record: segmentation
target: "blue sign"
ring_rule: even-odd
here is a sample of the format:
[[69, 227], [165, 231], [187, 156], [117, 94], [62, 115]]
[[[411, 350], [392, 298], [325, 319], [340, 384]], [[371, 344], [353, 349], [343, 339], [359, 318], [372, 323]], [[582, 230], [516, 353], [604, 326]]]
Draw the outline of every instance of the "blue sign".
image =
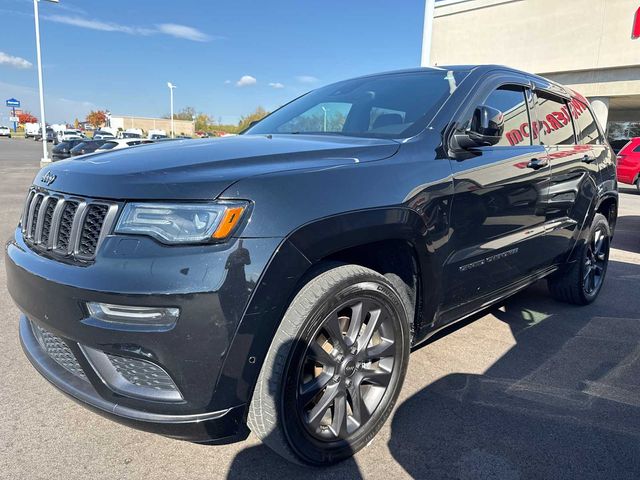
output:
[[9, 107], [20, 107], [20, 101], [14, 98], [12, 98], [7, 100], [6, 101], [6, 106]]

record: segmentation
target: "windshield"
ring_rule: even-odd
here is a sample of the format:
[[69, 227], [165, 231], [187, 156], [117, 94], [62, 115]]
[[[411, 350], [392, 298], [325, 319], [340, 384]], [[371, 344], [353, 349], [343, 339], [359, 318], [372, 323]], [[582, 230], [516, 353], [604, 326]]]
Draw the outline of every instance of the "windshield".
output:
[[389, 74], [344, 81], [315, 90], [282, 107], [247, 130], [244, 134], [316, 134], [395, 138], [407, 138], [421, 132], [469, 71], [450, 71], [433, 69], [418, 72]]
[[107, 150], [112, 149], [117, 146], [117, 142], [106, 142], [100, 147], [98, 148], [101, 150]]

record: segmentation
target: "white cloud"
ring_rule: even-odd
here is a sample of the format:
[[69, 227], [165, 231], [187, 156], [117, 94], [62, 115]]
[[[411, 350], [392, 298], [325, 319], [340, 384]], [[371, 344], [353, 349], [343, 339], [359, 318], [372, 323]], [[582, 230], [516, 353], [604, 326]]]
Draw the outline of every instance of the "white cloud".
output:
[[313, 83], [317, 82], [319, 79], [313, 76], [307, 75], [301, 75], [296, 77], [296, 80], [301, 83], [307, 83], [305, 84]]
[[175, 37], [200, 42], [206, 42], [211, 40], [210, 36], [192, 27], [178, 24], [166, 23], [168, 24], [161, 24], [157, 25], [158, 31], [165, 34]]
[[54, 15], [45, 15], [41, 18], [54, 22], [88, 29], [109, 32], [119, 32], [134, 35], [149, 35], [154, 33], [154, 30], [146, 28], [134, 27], [127, 26], [114, 23], [105, 22], [83, 18], [78, 16]]
[[280, 89], [284, 88], [284, 84], [283, 84], [279, 82], [272, 82], [268, 84], [270, 85], [269, 86], [275, 89]]
[[236, 82], [236, 86], [241, 87], [247, 86], [254, 85], [257, 83], [257, 79], [254, 77], [250, 75], [244, 75]]
[[33, 67], [32, 63], [21, 57], [15, 56], [10, 55], [0, 51], [0, 65], [6, 65], [17, 68], [26, 69]]
[[146, 36], [160, 34], [171, 36], [177, 38], [200, 42], [205, 42], [210, 41], [212, 37], [197, 29], [189, 26], [171, 23], [159, 24], [154, 27], [149, 27], [129, 26], [116, 23], [85, 18], [80, 16], [58, 15], [43, 15], [42, 18], [46, 20], [67, 25], [88, 29], [107, 32], [117, 32], [131, 35]]

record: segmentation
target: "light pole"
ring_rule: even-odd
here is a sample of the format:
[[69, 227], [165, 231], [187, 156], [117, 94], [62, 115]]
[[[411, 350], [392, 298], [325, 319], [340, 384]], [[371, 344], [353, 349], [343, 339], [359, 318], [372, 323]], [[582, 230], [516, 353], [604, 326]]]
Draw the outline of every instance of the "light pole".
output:
[[427, 67], [431, 65], [431, 53], [432, 43], [433, 25], [435, 9], [435, 0], [425, 0], [424, 26], [423, 29], [423, 39], [421, 57], [421, 67]]
[[[40, 110], [43, 152], [43, 156], [40, 163], [42, 168], [52, 162], [48, 157], [46, 126], [44, 100], [42, 65], [41, 56], [40, 37], [38, 0], [34, 0], [34, 13], [36, 42], [37, 64], [38, 71], [39, 91]], [[53, 3], [58, 3], [59, 0], [47, 0]]]
[[172, 82], [167, 82], [167, 85], [170, 90], [170, 107], [171, 129], [171, 138], [174, 138], [174, 109], [173, 90], [178, 87], [171, 83]]
[[323, 116], [323, 132], [326, 132], [327, 130], [327, 110], [324, 106], [320, 106], [324, 113]]

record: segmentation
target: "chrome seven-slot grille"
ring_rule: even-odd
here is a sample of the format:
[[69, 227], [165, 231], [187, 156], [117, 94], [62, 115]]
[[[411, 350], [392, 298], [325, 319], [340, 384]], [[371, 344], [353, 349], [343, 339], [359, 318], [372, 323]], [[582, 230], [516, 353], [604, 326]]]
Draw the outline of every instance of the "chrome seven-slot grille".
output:
[[21, 223], [24, 240], [31, 246], [37, 249], [49, 251], [57, 255], [83, 260], [91, 260], [95, 257], [98, 247], [104, 238], [109, 232], [116, 218], [118, 205], [114, 203], [66, 195], [54, 192], [32, 189], [28, 194], [24, 209]]

